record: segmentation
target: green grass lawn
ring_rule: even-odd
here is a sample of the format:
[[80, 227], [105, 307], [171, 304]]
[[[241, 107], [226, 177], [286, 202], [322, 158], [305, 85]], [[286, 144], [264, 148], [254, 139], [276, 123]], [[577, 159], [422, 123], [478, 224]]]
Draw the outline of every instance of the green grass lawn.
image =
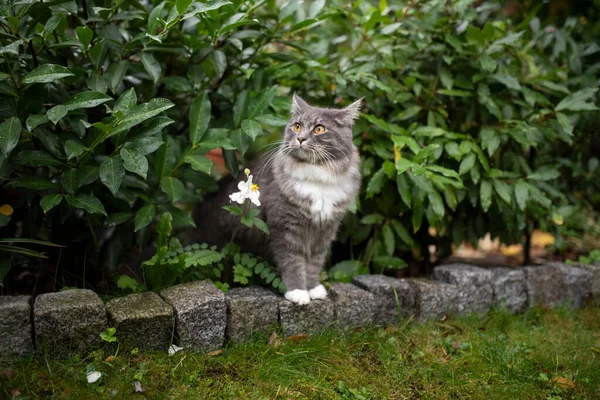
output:
[[[399, 399], [405, 398], [534, 399], [600, 398], [600, 308], [587, 308], [579, 311], [535, 309], [521, 316], [511, 316], [495, 311], [486, 316], [452, 319], [443, 322], [409, 323], [384, 330], [372, 328], [344, 334], [333, 329], [307, 339], [300, 337], [280, 343], [269, 343], [265, 336], [242, 345], [226, 347], [222, 353], [214, 355], [180, 352], [170, 357], [165, 353], [144, 354], [122, 350], [114, 359], [108, 349], [99, 351], [82, 360], [54, 361], [40, 356], [15, 362], [0, 372], [0, 396], [23, 398], [55, 397], [60, 398], [189, 398], [198, 399], [221, 398], [244, 398]], [[86, 380], [86, 369], [91, 366], [105, 375], [97, 382], [89, 385]], [[144, 393], [135, 393], [135, 381], [140, 381]]]

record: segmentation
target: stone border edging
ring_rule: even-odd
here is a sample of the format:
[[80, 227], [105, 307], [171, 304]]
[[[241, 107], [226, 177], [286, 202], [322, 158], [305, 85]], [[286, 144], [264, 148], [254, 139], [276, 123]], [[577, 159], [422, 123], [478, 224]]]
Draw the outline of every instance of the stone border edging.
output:
[[235, 288], [224, 294], [208, 281], [199, 281], [174, 286], [161, 291], [133, 294], [104, 303], [93, 290], [79, 289], [39, 295], [31, 306], [31, 296], [0, 296], [0, 360], [25, 356], [37, 349], [61, 357], [77, 354], [87, 354], [103, 345], [99, 335], [110, 325], [116, 327], [121, 346], [151, 350], [166, 350], [175, 337], [183, 348], [199, 351], [211, 351], [222, 347], [225, 341], [240, 342], [257, 333], [265, 333], [280, 326], [286, 336], [314, 333], [331, 326], [346, 329], [367, 325], [385, 326], [413, 316], [422, 320], [442, 317], [447, 314], [485, 313], [495, 307], [505, 309], [512, 313], [520, 313], [531, 307], [541, 305], [552, 307], [564, 304], [579, 308], [590, 300], [600, 306], [600, 265], [572, 265], [550, 262], [542, 265], [519, 268], [495, 267], [480, 267], [467, 264], [448, 264], [435, 267], [431, 280], [416, 278], [396, 278], [380, 275], [357, 275], [351, 283], [331, 283], [328, 299], [314, 301], [304, 306], [298, 306], [263, 288], [255, 287]]

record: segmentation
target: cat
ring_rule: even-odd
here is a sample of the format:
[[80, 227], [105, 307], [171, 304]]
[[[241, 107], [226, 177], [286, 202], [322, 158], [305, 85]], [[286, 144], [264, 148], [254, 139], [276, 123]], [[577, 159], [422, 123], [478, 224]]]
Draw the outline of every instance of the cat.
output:
[[[321, 108], [310, 105], [294, 93], [291, 108], [291, 117], [286, 127], [278, 148], [270, 155], [261, 156], [249, 166], [260, 194], [260, 216], [271, 230], [268, 236], [256, 228], [249, 229], [242, 225], [234, 240], [242, 246], [242, 250], [260, 255], [275, 264], [286, 287], [285, 298], [300, 305], [307, 304], [313, 299], [323, 299], [328, 295], [320, 280], [320, 273], [345, 212], [354, 201], [360, 187], [359, 153], [352, 140], [352, 126], [357, 118], [362, 103], [361, 99], [342, 109]], [[222, 245], [227, 244], [240, 219], [221, 207], [231, 203], [230, 195], [237, 191], [238, 182], [246, 179], [245, 175], [241, 174], [239, 180], [227, 179], [221, 180], [219, 193], [211, 200], [196, 206], [193, 215], [197, 227], [189, 239], [199, 242]]]

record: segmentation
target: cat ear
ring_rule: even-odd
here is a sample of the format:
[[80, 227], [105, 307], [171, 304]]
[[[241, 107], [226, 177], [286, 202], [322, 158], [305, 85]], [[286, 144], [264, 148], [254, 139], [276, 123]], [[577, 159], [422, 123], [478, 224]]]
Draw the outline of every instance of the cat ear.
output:
[[291, 108], [291, 112], [293, 115], [297, 115], [303, 113], [309, 106], [304, 100], [294, 93], [293, 96]]
[[352, 126], [358, 117], [360, 110], [362, 106], [363, 98], [362, 98], [342, 109], [340, 111], [342, 114], [342, 121], [346, 124]]

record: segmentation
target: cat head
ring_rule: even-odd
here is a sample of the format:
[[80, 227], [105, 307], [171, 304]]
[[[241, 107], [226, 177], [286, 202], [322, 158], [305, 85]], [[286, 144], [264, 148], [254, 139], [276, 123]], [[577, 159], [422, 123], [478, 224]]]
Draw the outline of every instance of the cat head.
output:
[[362, 103], [361, 99], [342, 109], [334, 109], [311, 106], [294, 93], [291, 108], [291, 117], [285, 129], [284, 135], [283, 146], [291, 156], [301, 161], [319, 164], [325, 164], [329, 162], [351, 157], [353, 145], [352, 140], [352, 127], [358, 116]]

